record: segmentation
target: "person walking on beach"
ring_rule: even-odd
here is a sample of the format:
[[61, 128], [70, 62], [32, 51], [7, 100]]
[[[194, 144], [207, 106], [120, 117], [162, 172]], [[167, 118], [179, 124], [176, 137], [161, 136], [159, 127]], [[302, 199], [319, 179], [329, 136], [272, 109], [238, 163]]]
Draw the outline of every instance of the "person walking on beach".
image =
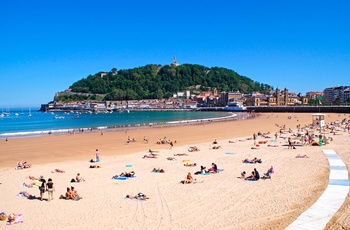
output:
[[53, 198], [54, 200], [53, 195], [54, 190], [55, 192], [54, 184], [55, 183], [53, 183], [51, 178], [49, 178], [47, 183], [46, 185], [48, 193], [48, 201], [52, 200]]
[[96, 149], [96, 162], [99, 162], [100, 160], [99, 156], [100, 156], [98, 149]]
[[42, 202], [43, 198], [43, 194], [45, 193], [46, 187], [46, 181], [43, 176], [40, 176], [39, 182], [41, 182], [41, 185], [39, 187], [40, 195], [40, 199]]

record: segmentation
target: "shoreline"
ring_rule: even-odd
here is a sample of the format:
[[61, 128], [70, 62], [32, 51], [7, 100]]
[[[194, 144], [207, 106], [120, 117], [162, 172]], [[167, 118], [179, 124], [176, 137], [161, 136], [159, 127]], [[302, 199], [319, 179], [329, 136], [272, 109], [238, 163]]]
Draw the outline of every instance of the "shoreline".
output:
[[[163, 122], [152, 122], [135, 124], [115, 125], [94, 126], [90, 127], [71, 128], [53, 129], [42, 130], [32, 131], [26, 131], [12, 132], [0, 133], [0, 140], [4, 140], [10, 138], [20, 138], [35, 137], [39, 137], [45, 135], [57, 135], [66, 134], [89, 131], [101, 131], [108, 130], [129, 129], [143, 127], [152, 127], [150, 126], [158, 127], [180, 125], [189, 125], [198, 123], [225, 120], [225, 121], [233, 119], [236, 117], [240, 117], [236, 113], [230, 112], [225, 112], [229, 115], [225, 116], [215, 117], [183, 120], [179, 120]], [[244, 117], [245, 116], [249, 116], [249, 113], [245, 113]]]
[[[88, 229], [99, 227], [103, 229], [171, 229], [213, 229], [284, 229], [301, 213], [313, 204], [326, 188], [329, 171], [329, 163], [321, 152], [324, 147], [334, 149], [341, 157], [349, 169], [350, 163], [347, 156], [349, 145], [349, 133], [342, 133], [333, 137], [334, 141], [324, 146], [297, 146], [297, 150], [290, 150], [284, 145], [289, 134], [281, 134], [277, 142], [273, 142], [273, 134], [279, 130], [278, 125], [286, 125], [286, 129], [295, 129], [298, 124], [304, 125], [311, 123], [311, 115], [292, 113], [272, 114], [259, 114], [253, 119], [214, 122], [192, 125], [180, 125], [165, 127], [139, 128], [124, 130], [108, 130], [102, 135], [97, 132], [69, 135], [60, 135], [15, 139], [0, 142], [0, 156], [0, 180], [2, 188], [0, 194], [4, 198], [3, 207], [9, 207], [6, 212], [24, 213], [25, 222], [17, 227], [38, 228], [43, 224], [51, 224], [53, 229], [72, 229], [78, 225]], [[17, 186], [25, 181], [28, 175], [52, 177], [56, 187], [55, 199], [51, 202], [21, 199], [13, 195], [24, 189]], [[64, 192], [70, 180], [79, 171], [88, 182], [75, 185], [84, 199], [78, 202], [57, 200], [57, 197]], [[178, 184], [188, 172], [194, 173], [202, 165], [209, 166], [213, 161], [224, 171], [216, 175], [204, 176], [195, 176], [199, 183], [191, 185]], [[255, 182], [248, 182], [237, 178], [243, 170], [250, 172], [255, 166], [263, 174], [272, 164], [276, 170], [272, 179]], [[343, 206], [331, 221], [328, 229], [337, 229], [341, 226], [350, 227], [347, 220], [350, 212], [348, 196]], [[257, 149], [253, 149], [252, 135], [259, 132], [270, 134], [269, 143], [279, 145], [274, 148], [263, 144]], [[138, 177], [123, 182], [110, 179], [113, 175], [133, 169]], [[142, 192], [148, 195], [151, 199], [141, 203], [124, 199], [125, 195]], [[101, 162], [95, 164], [101, 165], [101, 169], [89, 169], [90, 159], [94, 158], [96, 147], [100, 152]], [[33, 168], [22, 170], [13, 170], [18, 159], [28, 161]], [[243, 164], [242, 159], [255, 157], [262, 158], [262, 164]], [[326, 122], [344, 119], [349, 115], [326, 114]], [[149, 149], [159, 152], [159, 159], [142, 159]], [[164, 137], [176, 142], [173, 148], [168, 145], [159, 145], [155, 143]], [[164, 175], [149, 172], [155, 167], [165, 168]], [[185, 158], [198, 165], [195, 167], [183, 167]], [[174, 156], [178, 159], [170, 162], [167, 158], [179, 153], [188, 153], [183, 157]], [[190, 146], [200, 147], [200, 152], [187, 152]], [[55, 168], [64, 169], [66, 173], [50, 173]], [[311, 157], [305, 159], [295, 158], [297, 154], [305, 154]], [[221, 148], [214, 150], [212, 142], [216, 139]], [[36, 218], [40, 214], [44, 223], [37, 223]], [[136, 142], [126, 143], [128, 137], [135, 138]], [[37, 187], [28, 192], [38, 195]], [[144, 135], [149, 139], [148, 143], [143, 142]], [[88, 218], [93, 216], [103, 222]], [[126, 164], [132, 164], [132, 168], [127, 168]], [[262, 136], [257, 140], [265, 140]]]

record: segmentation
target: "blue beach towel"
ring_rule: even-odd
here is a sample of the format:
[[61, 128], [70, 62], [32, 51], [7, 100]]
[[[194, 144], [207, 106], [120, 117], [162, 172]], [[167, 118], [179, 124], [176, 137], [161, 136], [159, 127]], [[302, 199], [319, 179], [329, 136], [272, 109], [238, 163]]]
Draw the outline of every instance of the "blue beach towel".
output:
[[237, 154], [234, 152], [227, 152], [224, 154]]

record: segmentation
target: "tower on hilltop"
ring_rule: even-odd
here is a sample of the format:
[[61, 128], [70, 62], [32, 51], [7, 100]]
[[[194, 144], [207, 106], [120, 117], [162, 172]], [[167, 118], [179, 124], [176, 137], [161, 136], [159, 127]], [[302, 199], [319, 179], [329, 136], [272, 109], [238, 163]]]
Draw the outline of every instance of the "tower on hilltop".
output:
[[176, 56], [174, 56], [174, 59], [172, 65], [177, 66], [179, 65], [176, 60]]

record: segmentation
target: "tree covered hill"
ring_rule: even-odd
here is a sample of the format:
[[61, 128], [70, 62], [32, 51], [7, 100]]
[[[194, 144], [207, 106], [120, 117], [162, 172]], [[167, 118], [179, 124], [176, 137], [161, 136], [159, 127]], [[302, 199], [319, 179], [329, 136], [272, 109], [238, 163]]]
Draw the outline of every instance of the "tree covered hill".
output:
[[[167, 65], [163, 66], [150, 64], [145, 66], [131, 69], [118, 70], [114, 68], [109, 72], [100, 72], [82, 79], [74, 83], [70, 88], [72, 92], [96, 95], [104, 95], [103, 100], [132, 100], [169, 98], [176, 92], [187, 90], [198, 92], [212, 90], [215, 88], [220, 92], [225, 91], [239, 91], [242, 93], [248, 93], [254, 91], [259, 91], [264, 93], [273, 88], [266, 84], [255, 82], [247, 77], [239, 75], [234, 71], [229, 69], [218, 67], [209, 68], [204, 66], [193, 64], [183, 64], [178, 66], [172, 65]], [[72, 99], [73, 95], [62, 95], [55, 100], [65, 101]], [[79, 98], [82, 99], [89, 99], [87, 98]]]

